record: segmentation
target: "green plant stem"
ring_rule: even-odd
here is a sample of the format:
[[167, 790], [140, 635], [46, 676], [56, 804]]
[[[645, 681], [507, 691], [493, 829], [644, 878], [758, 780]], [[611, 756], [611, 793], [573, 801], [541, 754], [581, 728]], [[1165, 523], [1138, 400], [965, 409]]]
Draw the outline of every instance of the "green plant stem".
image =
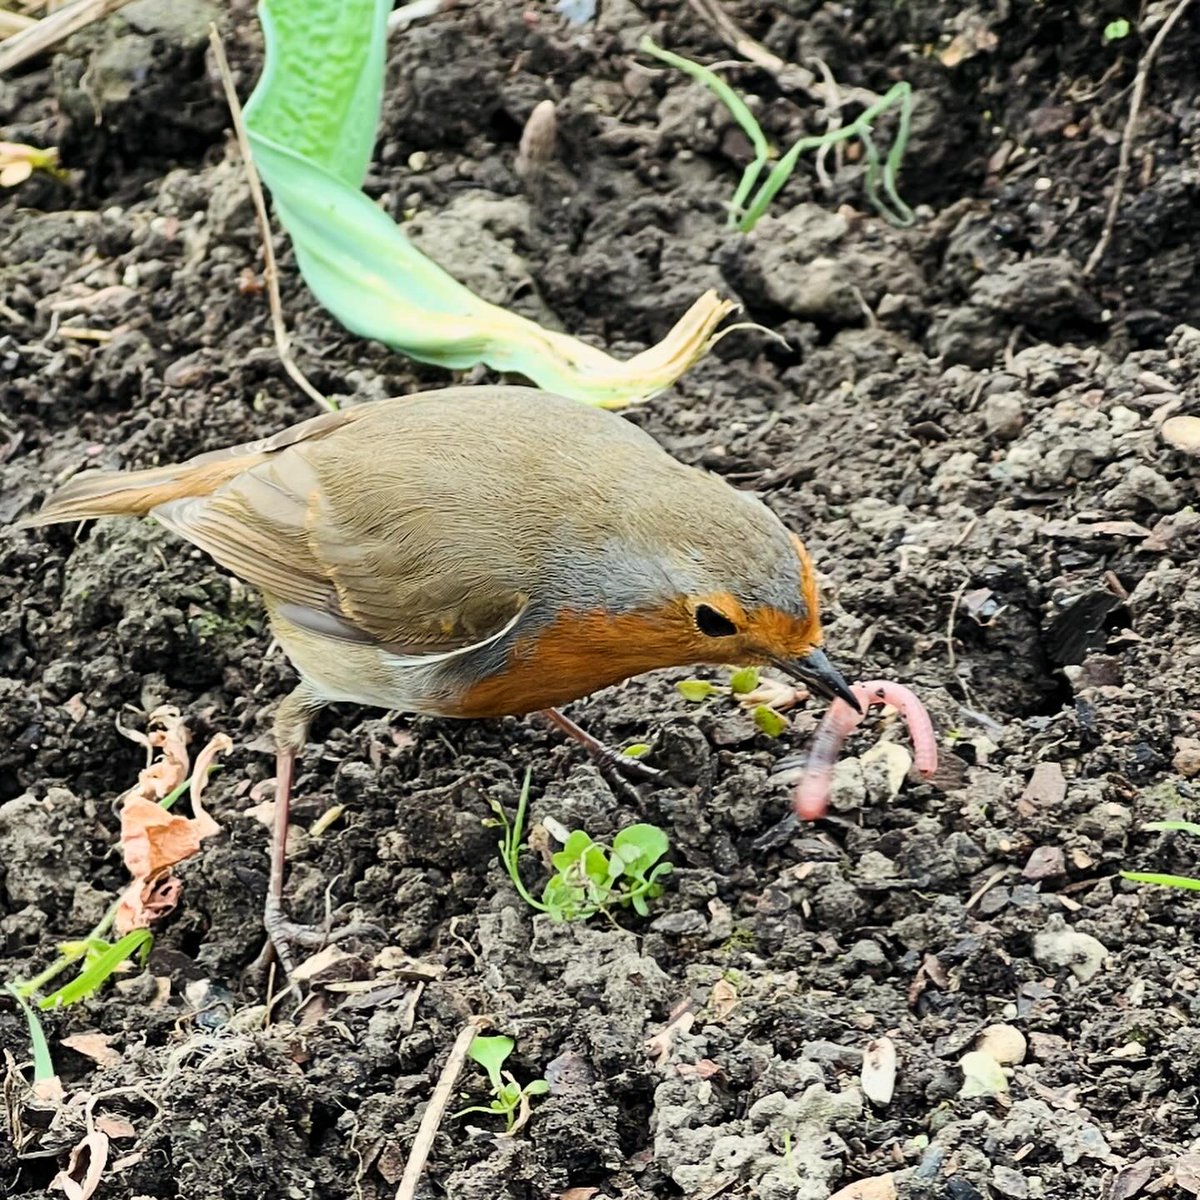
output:
[[640, 41], [640, 48], [646, 53], [687, 74], [711, 91], [726, 107], [750, 140], [756, 156], [745, 169], [730, 204], [728, 227], [737, 227], [745, 204], [762, 170], [771, 157], [771, 147], [756, 118], [742, 99], [723, 79], [709, 68], [659, 47], [650, 37], [646, 36]]
[[492, 802], [492, 808], [500, 818], [504, 831], [504, 838], [498, 845], [509, 877], [522, 899], [531, 907], [538, 911], [547, 912], [547, 906], [533, 897], [520, 877], [518, 860], [531, 781], [531, 767], [527, 769], [520, 793], [514, 821], [510, 824], [502, 806], [497, 802]]
[[[804, 153], [856, 137], [863, 142], [868, 156], [867, 194], [870, 201], [889, 219], [900, 225], [912, 224], [913, 212], [898, 196], [895, 187], [895, 175], [905, 151], [911, 126], [911, 85], [903, 81], [898, 83], [850, 124], [829, 133], [799, 139], [777, 163], [756, 195], [750, 207], [738, 222], [738, 228], [743, 232], [750, 232], [793, 173], [800, 157]], [[893, 213], [880, 203], [878, 196], [878, 153], [870, 139], [872, 122], [893, 105], [898, 103], [900, 107], [900, 121], [898, 131], [882, 171], [883, 190], [896, 207]], [[876, 176], [872, 178], [872, 159]]]

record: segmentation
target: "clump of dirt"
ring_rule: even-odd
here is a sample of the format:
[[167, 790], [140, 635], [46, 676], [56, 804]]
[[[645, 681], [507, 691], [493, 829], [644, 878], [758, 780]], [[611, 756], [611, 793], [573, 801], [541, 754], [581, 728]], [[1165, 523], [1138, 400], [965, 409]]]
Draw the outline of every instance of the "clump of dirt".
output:
[[[535, 720], [460, 724], [339, 709], [321, 718], [300, 769], [287, 901], [298, 919], [321, 920], [328, 899], [380, 929], [315, 964], [310, 1003], [265, 1017], [262, 988], [242, 975], [259, 950], [267, 832], [256, 813], [272, 709], [293, 682], [253, 594], [153, 524], [0, 533], [0, 973], [27, 977], [94, 925], [122, 884], [112, 800], [136, 778], [142, 751], [116, 731], [167, 700], [184, 708], [197, 739], [224, 730], [238, 745], [205, 797], [225, 831], [184, 868], [185, 900], [158, 934], [147, 968], [44, 1020], [67, 1096], [90, 1095], [114, 1132], [101, 1196], [390, 1197], [448, 1049], [470, 1017], [485, 1013], [516, 1042], [513, 1075], [551, 1085], [517, 1138], [476, 1115], [442, 1124], [422, 1196], [755, 1196], [822, 1200], [857, 1179], [879, 1196], [1060, 1200], [1195, 1191], [1200, 1128], [1198, 910], [1188, 894], [1129, 885], [1119, 869], [1199, 873], [1200, 841], [1143, 824], [1196, 814], [1200, 762], [1197, 462], [1159, 437], [1166, 416], [1200, 413], [1194, 88], [1200, 9], [1186, 12], [1157, 55], [1136, 138], [1127, 194], [1099, 268], [1082, 269], [1101, 232], [1137, 62], [1171, 5], [1148, 5], [1140, 28], [1106, 40], [1112, 6], [769, 3], [726, 8], [774, 53], [803, 68], [819, 57], [845, 92], [910, 80], [918, 100], [900, 187], [919, 220], [898, 231], [865, 210], [861, 161], [805, 162], [751, 235], [726, 231], [724, 212], [749, 149], [729, 115], [691, 82], [636, 55], [641, 35], [710, 63], [733, 55], [686, 4], [601, 0], [594, 22], [572, 27], [550, 6], [488, 2], [445, 10], [394, 37], [372, 194], [448, 269], [492, 299], [630, 353], [656, 340], [700, 291], [717, 286], [785, 340], [739, 332], [672, 391], [629, 414], [679, 456], [759, 492], [807, 542], [824, 575], [829, 649], [850, 677], [902, 679], [928, 702], [943, 744], [938, 776], [893, 790], [863, 751], [898, 731], [875, 719], [853, 738], [828, 820], [802, 829], [789, 816], [790, 766], [816, 722], [803, 713], [775, 740], [719, 699], [692, 706], [674, 690], [680, 671], [633, 681], [574, 706], [577, 720], [614, 742], [644, 741], [675, 781], [631, 800]], [[264, 301], [257, 234], [204, 41], [211, 6], [140, 0], [0, 83], [5, 138], [62, 147], [71, 182], [36, 179], [3, 198], [0, 226], [0, 524], [26, 513], [53, 482], [84, 466], [150, 465], [249, 439], [311, 414], [278, 367]], [[584, 828], [598, 839], [640, 819], [668, 832], [676, 870], [649, 917], [562, 927], [524, 906], [498, 860], [491, 802], [514, 806], [526, 766], [534, 768], [530, 821]], [[450, 381], [355, 339], [312, 305], [282, 244], [285, 302], [299, 359], [320, 389], [354, 402]], [[14, 1072], [29, 1057], [24, 1017], [0, 1005], [12, 1139], [0, 1139], [0, 1170], [14, 1197], [40, 1196], [89, 1127], [83, 1106], [32, 1101]], [[824, 126], [824, 109], [789, 76], [741, 63], [724, 68], [778, 147]], [[557, 104], [557, 159], [532, 176], [515, 162], [523, 122], [544, 98]], [[262, 38], [247, 3], [222, 17], [243, 95], [259, 72]], [[961, 1059], [1000, 1036], [1012, 1047], [1000, 1095], [969, 1095]], [[882, 1038], [899, 1056], [890, 1098], [861, 1079]], [[110, 1052], [85, 1054], [62, 1039], [98, 1030]], [[486, 1103], [483, 1074], [469, 1067], [458, 1088]], [[537, 854], [524, 855], [530, 888], [541, 887]]]

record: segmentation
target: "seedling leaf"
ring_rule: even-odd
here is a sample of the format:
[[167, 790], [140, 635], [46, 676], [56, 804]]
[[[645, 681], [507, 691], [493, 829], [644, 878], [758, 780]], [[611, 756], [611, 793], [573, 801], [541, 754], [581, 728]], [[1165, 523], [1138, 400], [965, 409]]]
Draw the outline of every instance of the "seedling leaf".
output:
[[613, 839], [613, 853], [621, 857], [629, 872], [643, 873], [668, 852], [669, 842], [665, 833], [656, 826], [640, 822], [622, 829]]
[[779, 737], [788, 727], [788, 719], [767, 705], [758, 705], [752, 712], [752, 719], [760, 731], [772, 738]]
[[502, 1035], [490, 1036], [475, 1035], [468, 1050], [470, 1057], [486, 1071], [495, 1091], [500, 1094], [505, 1086], [501, 1073], [503, 1065], [513, 1050], [514, 1044], [512, 1039]]
[[730, 680], [730, 688], [735, 695], [745, 695], [755, 690], [759, 683], [759, 671], [757, 667], [750, 666], [741, 668], [732, 674]]
[[16, 1000], [26, 1017], [29, 1033], [34, 1070], [34, 1083], [48, 1081], [54, 1078], [56, 1074], [46, 1037], [38, 1015], [18, 989], [11, 983], [6, 983], [6, 989]]
[[1147, 831], [1176, 832], [1184, 832], [1200, 836], [1200, 824], [1184, 820], [1166, 820], [1146, 823], [1142, 828]]
[[1175, 875], [1146, 872], [1134, 872], [1120, 871], [1121, 877], [1132, 882], [1163, 886], [1178, 889], [1200, 891], [1200, 878], [1187, 877]]
[[39, 1007], [44, 1010], [60, 1007], [80, 1001], [95, 992], [116, 970], [122, 963], [137, 953], [144, 964], [154, 937], [148, 929], [135, 929], [97, 955], [90, 950], [83, 970], [70, 982], [39, 1001]]
[[696, 679], [689, 679], [676, 683], [676, 689], [684, 699], [690, 702], [701, 702], [713, 694], [715, 690], [715, 685], [708, 681]]

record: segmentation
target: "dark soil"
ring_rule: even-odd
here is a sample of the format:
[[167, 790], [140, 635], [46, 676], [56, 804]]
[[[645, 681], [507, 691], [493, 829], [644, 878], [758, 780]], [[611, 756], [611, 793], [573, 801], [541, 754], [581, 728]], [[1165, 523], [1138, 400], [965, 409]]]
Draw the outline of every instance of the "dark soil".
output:
[[[128, 1121], [97, 1193], [100, 1197], [390, 1197], [449, 1046], [472, 1014], [516, 1039], [515, 1075], [552, 1081], [524, 1132], [506, 1141], [487, 1117], [444, 1121], [420, 1196], [824, 1198], [858, 1179], [875, 1182], [844, 1197], [1037, 1198], [1195, 1194], [1200, 1184], [1200, 900], [1121, 881], [1120, 868], [1198, 874], [1200, 840], [1141, 828], [1200, 808], [1200, 524], [1197, 461], [1164, 445], [1157, 428], [1168, 413], [1200, 413], [1200, 128], [1195, 87], [1200, 5], [1185, 14], [1155, 63], [1112, 244], [1093, 276], [1081, 268], [1100, 234], [1137, 63], [1169, 5], [1149, 4], [1141, 30], [1107, 43], [1101, 30], [1132, 5], [789, 0], [729, 6], [751, 32], [792, 63], [823, 59], [841, 85], [882, 91], [902, 77], [917, 89], [916, 121], [901, 183], [920, 220], [899, 232], [866, 210], [859, 165], [831, 161], [831, 194], [805, 162], [752, 236], [728, 234], [723, 215], [748, 147], [707, 94], [634, 53], [641, 33], [709, 62], [733, 56], [685, 4], [602, 0], [595, 24], [569, 28], [549, 4], [481, 0], [396, 34], [372, 191], [452, 273], [493, 298], [627, 354], [657, 339], [700, 291], [717, 286], [788, 343], [739, 332], [673, 390], [630, 414], [680, 457], [757, 489], [807, 541], [825, 576], [830, 650], [852, 678], [893, 677], [919, 690], [937, 721], [945, 763], [932, 783], [910, 780], [895, 798], [864, 751], [901, 733], [874, 721], [852, 742], [829, 820], [790, 827], [787, 757], [803, 750], [816, 718], [803, 713], [774, 741], [720, 700], [689, 706], [667, 675], [636, 680], [574, 706], [575, 718], [615, 742], [647, 741], [680, 783], [617, 796], [574, 748], [534, 720], [460, 724], [341, 709], [325, 715], [302, 765], [288, 897], [297, 917], [319, 919], [326, 896], [381, 928], [328, 970], [314, 1005], [264, 1026], [261, 988], [243, 975], [260, 948], [267, 836], [247, 793], [273, 773], [265, 736], [292, 672], [270, 641], [257, 597], [151, 523], [0, 533], [0, 973], [28, 976], [91, 926], [123, 883], [113, 800], [136, 779], [143, 752], [117, 731], [166, 701], [186, 712], [197, 744], [221, 730], [238, 744], [208, 794], [223, 831], [183, 868], [184, 901], [159, 931], [148, 966], [46, 1022], [67, 1107], [32, 1102], [24, 1018], [0, 1007], [10, 1139], [0, 1137], [0, 1185], [9, 1197], [39, 1197], [85, 1131], [84, 1100]], [[279, 369], [261, 285], [261, 252], [204, 36], [213, 4], [142, 0], [0, 82], [3, 139], [61, 146], [71, 181], [35, 178], [0, 199], [0, 525], [31, 509], [54, 481], [86, 465], [150, 465], [262, 435], [313, 412]], [[637, 819], [666, 829], [676, 870], [650, 918], [554, 926], [521, 903], [498, 862], [488, 800], [513, 804], [525, 766], [533, 766], [532, 814], [602, 838]], [[451, 381], [346, 333], [312, 304], [279, 242], [298, 360], [323, 391], [354, 401]], [[778, 146], [822, 125], [821, 105], [754, 66], [727, 68]], [[1002, 1097], [963, 1097], [960, 1059], [992, 1024], [1015, 1026], [1026, 1040]], [[523, 121], [544, 97], [557, 101], [560, 160], [532, 183], [513, 167]], [[243, 96], [258, 76], [262, 40], [247, 3], [222, 16]], [[866, 1100], [858, 1084], [865, 1047], [886, 1035], [900, 1058], [891, 1102]], [[100, 1066], [60, 1040], [90, 1030], [108, 1036], [112, 1064]], [[330, 979], [398, 979], [389, 992], [331, 991]], [[690, 1007], [661, 1055], [645, 1047], [683, 1003]], [[405, 954], [428, 970], [422, 990], [397, 967]], [[320, 837], [307, 830], [333, 804], [345, 811]], [[458, 1088], [484, 1100], [482, 1073], [470, 1067]]]

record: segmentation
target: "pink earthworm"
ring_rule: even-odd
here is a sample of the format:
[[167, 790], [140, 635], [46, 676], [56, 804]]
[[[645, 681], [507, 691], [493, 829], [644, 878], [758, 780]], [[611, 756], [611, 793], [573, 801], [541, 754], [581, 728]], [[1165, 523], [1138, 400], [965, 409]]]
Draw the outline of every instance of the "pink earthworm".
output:
[[857, 713], [844, 700], [834, 699], [813, 738], [805, 771], [797, 787], [793, 801], [794, 810], [799, 819], [811, 821], [821, 818], [827, 811], [832, 775], [839, 751], [849, 735], [859, 724], [871, 706], [890, 705], [898, 710], [906, 721], [914, 749], [914, 763], [919, 773], [928, 779], [937, 770], [937, 745], [930, 717], [919, 699], [910, 689], [890, 681], [872, 680], [852, 684], [851, 689], [864, 711]]

